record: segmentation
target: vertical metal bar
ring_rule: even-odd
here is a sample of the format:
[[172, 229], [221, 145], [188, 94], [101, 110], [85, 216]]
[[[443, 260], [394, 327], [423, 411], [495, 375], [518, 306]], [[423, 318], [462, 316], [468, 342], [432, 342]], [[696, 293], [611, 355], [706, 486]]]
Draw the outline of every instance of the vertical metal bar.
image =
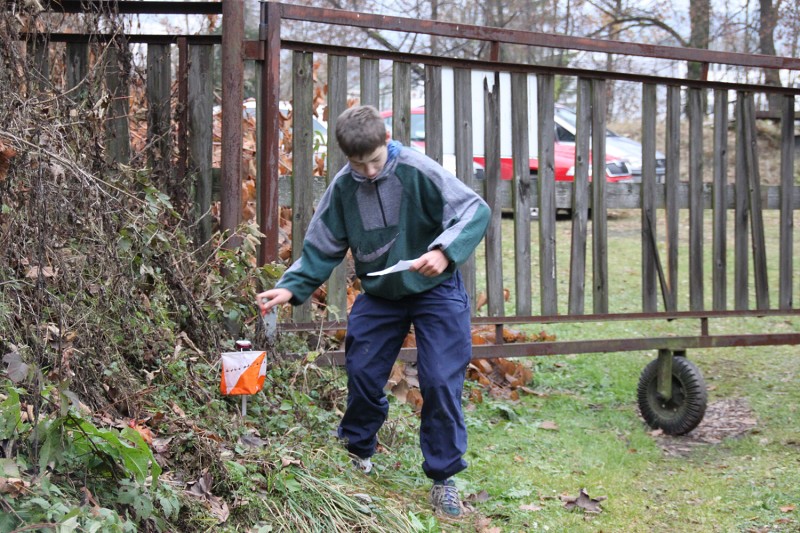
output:
[[512, 135], [512, 153], [514, 173], [513, 180], [513, 199], [514, 219], [516, 310], [517, 315], [526, 316], [532, 314], [531, 245], [531, 229], [532, 185], [530, 169], [528, 111], [528, 75], [524, 73], [511, 73]]
[[[475, 188], [473, 153], [471, 72], [466, 69], [455, 68], [454, 73], [454, 95], [444, 95], [445, 98], [454, 98], [455, 104], [454, 116], [456, 172], [457, 177], [470, 188]], [[471, 310], [474, 314], [476, 302], [476, 263], [474, 252], [460, 267], [465, 287], [470, 299]]]
[[672, 370], [673, 354], [671, 350], [665, 349], [659, 349], [658, 354], [657, 395], [663, 401], [669, 401], [672, 397]]
[[177, 41], [179, 55], [177, 80], [178, 86], [178, 102], [177, 106], [178, 124], [178, 151], [177, 174], [177, 183], [182, 183], [186, 176], [187, 160], [188, 153], [187, 144], [188, 122], [188, 46], [186, 36], [180, 36]]
[[783, 97], [781, 127], [782, 132], [781, 145], [780, 180], [780, 236], [779, 305], [781, 309], [791, 309], [793, 304], [793, 216], [792, 201], [794, 178], [794, 158], [795, 142], [794, 127], [795, 123], [794, 96], [788, 95]]
[[573, 314], [583, 314], [585, 310], [586, 258], [586, 247], [588, 236], [588, 216], [590, 199], [589, 192], [590, 139], [592, 106], [591, 95], [592, 87], [590, 79], [580, 77], [577, 82], [577, 112], [575, 145], [574, 176], [572, 203], [572, 234], [571, 238], [569, 296], [568, 313]]
[[608, 280], [608, 249], [606, 191], [606, 103], [607, 96], [605, 80], [594, 79], [592, 83], [592, 166], [593, 170], [592, 189], [592, 212], [593, 278], [593, 309], [596, 314], [607, 313], [609, 293]]
[[714, 94], [714, 139], [713, 162], [713, 252], [712, 275], [713, 291], [713, 310], [725, 310], [727, 306], [727, 201], [727, 171], [728, 141], [727, 137], [728, 123], [728, 90], [716, 90]]
[[259, 199], [260, 230], [265, 235], [259, 254], [259, 265], [278, 261], [279, 235], [279, 116], [280, 84], [280, 49], [281, 5], [274, 2], [263, 2], [261, 6], [261, 21], [259, 37], [263, 44], [264, 50], [258, 109], [261, 137], [258, 147], [259, 180], [260, 184]]
[[658, 307], [657, 274], [656, 260], [657, 256], [656, 212], [655, 208], [656, 200], [656, 127], [657, 85], [650, 83], [645, 83], [642, 87], [642, 163], [641, 186], [641, 232], [642, 308], [643, 312], [656, 312]]
[[541, 314], [546, 315], [558, 315], [556, 283], [556, 212], [554, 144], [554, 75], [542, 74], [537, 76], [538, 88], [538, 168], [539, 218], [539, 253]]
[[680, 184], [680, 124], [681, 88], [677, 86], [669, 86], [667, 90], [667, 116], [665, 194], [667, 261], [667, 277], [669, 289], [668, 294], [667, 311], [676, 311], [678, 307], [678, 279], [679, 209], [678, 192]]
[[689, 260], [690, 310], [697, 311], [704, 309], [704, 288], [703, 279], [704, 265], [703, 258], [704, 252], [703, 229], [703, 118], [702, 103], [703, 97], [701, 89], [691, 88], [688, 92], [689, 127]]
[[[241, 220], [241, 190], [243, 131], [242, 120], [243, 78], [244, 0], [230, 0], [223, 3], [222, 36], [222, 131], [220, 207], [220, 229], [233, 235]], [[235, 238], [226, 242], [226, 247], [233, 248], [239, 246], [239, 240]]]
[[424, 87], [425, 101], [425, 153], [439, 164], [443, 164], [442, 107], [442, 70], [440, 66], [430, 65], [425, 65], [425, 83]]

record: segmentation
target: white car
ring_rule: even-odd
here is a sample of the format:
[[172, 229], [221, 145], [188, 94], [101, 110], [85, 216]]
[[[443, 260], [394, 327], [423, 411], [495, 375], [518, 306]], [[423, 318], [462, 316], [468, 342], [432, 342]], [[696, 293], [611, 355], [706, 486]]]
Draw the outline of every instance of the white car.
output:
[[[617, 134], [607, 129], [606, 138], [606, 155], [625, 161], [634, 182], [641, 182], [642, 168], [642, 144], [634, 140]], [[577, 117], [573, 110], [560, 104], [556, 104], [555, 109], [556, 137], [558, 142], [566, 144], [575, 144], [576, 125]], [[662, 182], [666, 169], [665, 156], [662, 152], [656, 151], [656, 169], [657, 181]]]

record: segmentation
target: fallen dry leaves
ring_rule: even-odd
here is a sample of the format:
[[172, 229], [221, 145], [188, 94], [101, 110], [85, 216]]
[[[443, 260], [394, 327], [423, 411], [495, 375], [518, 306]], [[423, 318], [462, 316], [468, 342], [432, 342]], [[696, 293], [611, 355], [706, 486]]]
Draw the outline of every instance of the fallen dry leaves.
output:
[[227, 503], [219, 497], [213, 495], [211, 491], [212, 483], [211, 475], [206, 470], [200, 478], [193, 482], [187, 483], [186, 494], [202, 501], [206, 507], [217, 519], [219, 524], [227, 521], [230, 513]]
[[586, 490], [582, 488], [577, 497], [562, 495], [561, 499], [564, 504], [564, 508], [568, 510], [581, 509], [586, 513], [595, 514], [602, 512], [602, 509], [599, 503], [607, 499], [605, 496], [594, 498], [590, 497]]

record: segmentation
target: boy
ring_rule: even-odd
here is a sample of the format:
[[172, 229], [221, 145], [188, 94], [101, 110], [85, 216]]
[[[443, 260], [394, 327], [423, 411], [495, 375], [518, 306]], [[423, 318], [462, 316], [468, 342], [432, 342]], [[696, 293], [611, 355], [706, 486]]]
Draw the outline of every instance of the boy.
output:
[[[302, 304], [351, 250], [363, 291], [356, 299], [349, 314], [345, 346], [348, 387], [347, 407], [337, 432], [354, 458], [354, 465], [369, 474], [377, 442], [377, 433], [388, 415], [388, 403], [383, 390], [404, 339], [413, 323], [416, 338], [420, 387], [423, 400], [419, 440], [424, 459], [423, 470], [434, 483], [429, 499], [436, 512], [451, 517], [461, 517], [462, 507], [452, 476], [466, 468], [467, 435], [460, 402], [466, 368], [471, 358], [470, 305], [457, 266], [467, 259], [484, 235], [490, 216], [489, 207], [477, 194], [427, 156], [390, 139], [381, 116], [373, 106], [357, 106], [344, 111], [336, 122], [336, 138], [349, 163], [338, 173], [319, 202], [304, 240], [302, 257], [286, 270], [274, 289], [259, 294], [257, 300], [263, 314], [282, 303]], [[408, 259], [414, 259], [409, 270], [376, 276], [367, 275]]]

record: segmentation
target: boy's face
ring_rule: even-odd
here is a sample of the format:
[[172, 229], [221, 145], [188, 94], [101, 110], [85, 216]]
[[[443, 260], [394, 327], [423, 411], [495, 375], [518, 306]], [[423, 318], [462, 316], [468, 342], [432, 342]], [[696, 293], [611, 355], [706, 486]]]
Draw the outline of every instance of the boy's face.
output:
[[[385, 143], [372, 152], [364, 155], [348, 157], [350, 165], [353, 170], [371, 180], [378, 176], [386, 164], [388, 157], [388, 149]], [[388, 133], [387, 138], [388, 141]]]

